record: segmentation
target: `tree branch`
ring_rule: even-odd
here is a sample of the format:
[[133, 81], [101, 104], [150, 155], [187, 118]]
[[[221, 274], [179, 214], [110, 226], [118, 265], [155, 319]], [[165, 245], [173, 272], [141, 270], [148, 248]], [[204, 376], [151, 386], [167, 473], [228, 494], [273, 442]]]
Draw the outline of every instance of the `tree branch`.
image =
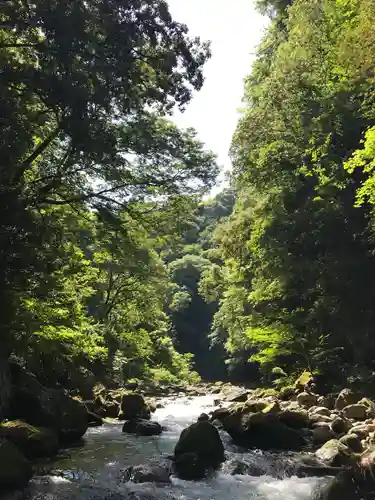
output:
[[61, 124], [59, 124], [44, 141], [38, 145], [34, 152], [29, 155], [22, 163], [20, 167], [16, 172], [13, 179], [16, 182], [20, 182], [24, 174], [27, 169], [32, 163], [34, 161], [43, 153], [56, 137], [57, 137], [61, 130]]

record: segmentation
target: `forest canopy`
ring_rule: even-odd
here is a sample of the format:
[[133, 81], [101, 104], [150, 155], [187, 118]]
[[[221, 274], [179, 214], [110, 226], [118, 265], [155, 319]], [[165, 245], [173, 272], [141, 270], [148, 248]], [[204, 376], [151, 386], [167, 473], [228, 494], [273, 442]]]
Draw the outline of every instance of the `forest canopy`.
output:
[[165, 0], [122, 0], [30, 1], [10, 0], [0, 8], [0, 301], [0, 372], [11, 357], [31, 370], [45, 383], [72, 388], [97, 381], [116, 386], [130, 380], [172, 383], [225, 379], [283, 387], [301, 370], [311, 370], [331, 385], [372, 383], [375, 371], [374, 299], [375, 264], [374, 227], [375, 181], [374, 4], [373, 0], [258, 0], [255, 5], [270, 20], [244, 85], [243, 109], [230, 150], [233, 167], [226, 188], [215, 197], [208, 197], [219, 172], [215, 155], [203, 145], [193, 129], [179, 129], [170, 118], [175, 109], [185, 109], [195, 92], [202, 88], [204, 66], [210, 55], [209, 43], [190, 36], [187, 27], [173, 20]]

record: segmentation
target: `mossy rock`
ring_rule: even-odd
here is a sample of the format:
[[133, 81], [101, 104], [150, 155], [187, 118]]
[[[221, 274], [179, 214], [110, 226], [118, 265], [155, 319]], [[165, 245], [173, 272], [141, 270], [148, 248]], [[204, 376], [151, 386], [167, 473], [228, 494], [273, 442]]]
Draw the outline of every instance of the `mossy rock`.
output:
[[36, 427], [20, 420], [2, 422], [0, 425], [0, 436], [10, 441], [17, 446], [27, 458], [33, 458], [53, 456], [57, 453], [59, 446], [57, 433], [50, 429], [38, 427]]
[[32, 476], [32, 468], [30, 463], [17, 447], [11, 442], [0, 437], [0, 493], [14, 489], [20, 489], [26, 486]]

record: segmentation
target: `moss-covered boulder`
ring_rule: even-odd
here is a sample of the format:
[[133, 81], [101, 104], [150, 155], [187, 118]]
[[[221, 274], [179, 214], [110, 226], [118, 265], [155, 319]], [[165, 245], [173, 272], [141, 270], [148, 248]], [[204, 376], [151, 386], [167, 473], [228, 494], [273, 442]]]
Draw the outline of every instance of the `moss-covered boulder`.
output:
[[0, 494], [6, 491], [14, 489], [20, 489], [26, 486], [32, 475], [32, 471], [31, 464], [18, 448], [11, 442], [3, 438], [0, 438]]
[[346, 445], [335, 439], [332, 439], [327, 442], [319, 449], [316, 452], [316, 457], [320, 460], [331, 466], [336, 467], [352, 465], [355, 463], [355, 457], [353, 452]]
[[60, 441], [69, 441], [78, 439], [86, 432], [88, 425], [87, 409], [82, 402], [72, 398], [62, 390], [50, 389], [43, 386], [38, 382], [34, 376], [28, 373], [17, 365], [12, 365], [11, 369], [12, 381], [12, 398], [11, 398], [9, 415], [12, 420], [18, 419], [23, 420], [32, 425], [53, 429], [58, 434]]
[[9, 421], [0, 423], [0, 437], [5, 438], [17, 446], [27, 458], [47, 457], [52, 456], [58, 452], [59, 444], [57, 433], [50, 429], [37, 427], [31, 425], [23, 421], [17, 420], [15, 421]]
[[217, 469], [225, 459], [224, 448], [218, 431], [214, 425], [207, 421], [200, 421], [183, 430], [174, 451], [175, 463], [176, 471], [179, 476], [188, 479], [193, 479], [203, 477], [205, 471], [209, 469]]
[[122, 395], [121, 406], [121, 414], [122, 418], [126, 420], [130, 420], [138, 418], [143, 419], [151, 419], [151, 412], [143, 396], [139, 394], [135, 393], [130, 393]]

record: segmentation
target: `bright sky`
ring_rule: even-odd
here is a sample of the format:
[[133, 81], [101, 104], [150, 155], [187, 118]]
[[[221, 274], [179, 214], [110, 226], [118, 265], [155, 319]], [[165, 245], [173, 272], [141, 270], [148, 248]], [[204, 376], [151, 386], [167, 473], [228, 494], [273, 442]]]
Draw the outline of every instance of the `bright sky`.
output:
[[202, 40], [211, 40], [212, 57], [205, 67], [205, 83], [203, 88], [194, 98], [184, 113], [175, 115], [174, 120], [177, 124], [183, 127], [194, 127], [198, 132], [200, 140], [205, 143], [207, 148], [217, 154], [220, 166], [226, 169], [230, 168], [230, 162], [228, 154], [232, 137], [239, 117], [238, 110], [241, 106], [244, 85], [243, 81], [245, 76], [250, 72], [256, 46], [260, 41], [267, 20], [259, 15], [254, 8], [254, 0], [168, 0], [171, 14], [174, 19], [187, 25], [192, 36], [200, 36]]

